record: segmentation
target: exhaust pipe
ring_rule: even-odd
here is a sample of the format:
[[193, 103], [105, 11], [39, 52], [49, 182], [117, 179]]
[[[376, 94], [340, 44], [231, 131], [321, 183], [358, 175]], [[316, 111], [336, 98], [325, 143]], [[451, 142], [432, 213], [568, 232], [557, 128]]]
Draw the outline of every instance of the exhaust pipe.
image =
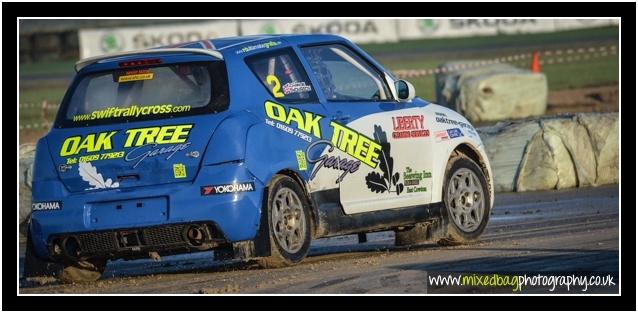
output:
[[188, 243], [192, 246], [196, 247], [200, 246], [204, 243], [205, 239], [205, 230], [199, 225], [190, 225], [186, 230], [186, 236]]
[[70, 258], [75, 259], [79, 257], [81, 253], [81, 249], [80, 244], [76, 237], [70, 236], [63, 239], [61, 247], [65, 255]]

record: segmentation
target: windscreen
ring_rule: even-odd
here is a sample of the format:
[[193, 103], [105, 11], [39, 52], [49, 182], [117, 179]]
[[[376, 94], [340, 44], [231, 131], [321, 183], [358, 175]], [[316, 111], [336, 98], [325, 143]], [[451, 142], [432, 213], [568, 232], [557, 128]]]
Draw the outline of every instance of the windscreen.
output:
[[82, 126], [86, 125], [116, 123], [153, 119], [162, 119], [209, 112], [216, 112], [225, 109], [228, 104], [228, 88], [224, 62], [203, 63], [174, 64], [140, 68], [126, 68], [86, 75], [77, 82], [61, 116], [60, 124], [67, 126]]

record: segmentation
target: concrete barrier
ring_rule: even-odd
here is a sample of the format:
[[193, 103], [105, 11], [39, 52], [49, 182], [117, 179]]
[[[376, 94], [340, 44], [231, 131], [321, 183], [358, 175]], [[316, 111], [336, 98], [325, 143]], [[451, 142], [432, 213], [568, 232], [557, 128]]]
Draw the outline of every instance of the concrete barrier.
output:
[[436, 87], [437, 103], [450, 108], [460, 113], [472, 122], [495, 121], [544, 115], [547, 107], [547, 81], [545, 75], [541, 73], [534, 73], [506, 64], [493, 64], [480, 67], [471, 67], [472, 61], [460, 61], [441, 64], [438, 69], [455, 69], [453, 70], [440, 71], [436, 75], [435, 81]]
[[35, 152], [35, 144], [23, 144], [19, 146], [19, 177], [18, 181], [19, 187], [19, 221], [21, 225], [28, 217], [31, 211], [31, 190], [32, 172], [32, 168]]
[[532, 119], [514, 122], [501, 122], [494, 126], [476, 129], [484, 142], [494, 173], [495, 191], [517, 191], [546, 190], [599, 185], [617, 183], [619, 179], [619, 134], [618, 113], [578, 113]]

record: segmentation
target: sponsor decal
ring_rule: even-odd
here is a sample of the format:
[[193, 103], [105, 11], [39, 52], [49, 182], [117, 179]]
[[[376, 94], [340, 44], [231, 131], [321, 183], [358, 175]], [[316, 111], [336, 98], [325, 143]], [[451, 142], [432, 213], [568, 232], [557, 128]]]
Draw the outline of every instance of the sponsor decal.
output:
[[47, 201], [43, 202], [36, 202], [32, 203], [32, 211], [42, 211], [57, 210], [61, 210], [62, 208], [62, 202], [60, 201]]
[[75, 164], [79, 162], [90, 162], [102, 160], [116, 159], [124, 157], [124, 151], [119, 151], [117, 152], [111, 152], [95, 154], [88, 155], [77, 157], [73, 157], [67, 158], [67, 164]]
[[58, 170], [61, 172], [65, 172], [72, 169], [72, 166], [70, 165], [65, 164], [61, 164], [58, 166]]
[[381, 149], [379, 159], [379, 167], [382, 172], [382, 174], [376, 171], [370, 172], [365, 178], [367, 187], [373, 192], [378, 193], [389, 192], [396, 192], [397, 195], [400, 195], [404, 188], [403, 183], [399, 183], [400, 175], [398, 172], [393, 172], [393, 159], [390, 154], [391, 144], [388, 142], [386, 134], [379, 125], [374, 125], [374, 135], [375, 141], [380, 143]]
[[[265, 101], [265, 111], [268, 118], [265, 123], [294, 135], [306, 141], [311, 142], [312, 138], [301, 133], [296, 129], [298, 129], [317, 138], [322, 138], [320, 125], [320, 121], [323, 116], [310, 112], [304, 112], [294, 107], [288, 108], [282, 105], [269, 101]], [[331, 141], [335, 147], [372, 168], [376, 168], [379, 162], [379, 158], [382, 149], [381, 145], [374, 140], [348, 127], [333, 121], [329, 125], [333, 129]]]
[[319, 123], [323, 116], [309, 112], [304, 112], [296, 108], [292, 107], [288, 109], [282, 105], [269, 101], [265, 101], [265, 110], [266, 114], [270, 119], [289, 125], [295, 125], [297, 129], [313, 135], [318, 138], [321, 138], [321, 131]]
[[149, 72], [149, 73], [132, 74], [128, 75], [123, 75], [118, 77], [118, 83], [123, 83], [135, 81], [148, 80], [152, 80], [154, 76], [154, 74]]
[[132, 105], [128, 107], [108, 107], [100, 110], [96, 110], [86, 114], [79, 114], [72, 117], [72, 122], [78, 122], [114, 118], [122, 118], [133, 117], [137, 118], [141, 116], [156, 115], [166, 114], [187, 112], [191, 110], [191, 105], [158, 104], [156, 105], [146, 105], [144, 106]]
[[406, 167], [406, 168], [403, 174], [404, 184], [406, 187], [406, 193], [425, 192], [427, 191], [427, 187], [420, 185], [423, 179], [427, 178], [431, 178], [431, 173], [424, 171], [414, 171], [411, 167]]
[[94, 152], [104, 150], [112, 150], [112, 137], [118, 131], [108, 131], [110, 132], [94, 133], [90, 133], [83, 138], [82, 136], [72, 136], [65, 139], [61, 147], [60, 156], [64, 157], [74, 155], [83, 152]]
[[[127, 137], [124, 146], [125, 148], [142, 146], [151, 143], [161, 144], [182, 143], [186, 141], [193, 124], [186, 124], [184, 125], [178, 125], [138, 128], [126, 130]], [[84, 152], [93, 152], [113, 149], [112, 138], [118, 131], [108, 131], [106, 132], [89, 134], [84, 137], [80, 136], [72, 136], [65, 139], [60, 150], [60, 156], [64, 157], [78, 154]]]
[[337, 148], [374, 169], [380, 162], [380, 155], [382, 155], [385, 149], [377, 137], [375, 132], [375, 140], [371, 139], [364, 135], [348, 127], [332, 121], [330, 125], [333, 129], [333, 135], [331, 141]]
[[182, 125], [176, 125], [153, 127], [139, 128], [126, 130], [127, 138], [123, 147], [136, 147], [145, 145], [149, 143], [166, 144], [184, 143], [188, 138], [190, 131], [193, 127], [193, 124], [186, 124]]
[[280, 91], [281, 89], [281, 84], [278, 78], [274, 75], [269, 75], [266, 77], [266, 81], [268, 85], [272, 85], [272, 94], [273, 94], [275, 98], [282, 98], [286, 95]]
[[108, 131], [110, 132], [96, 133], [90, 133], [84, 137], [80, 136], [72, 136], [65, 139], [62, 145], [60, 152], [60, 157], [68, 157], [66, 163], [67, 165], [74, 164], [81, 162], [85, 163], [95, 161], [121, 158], [125, 155], [123, 151], [98, 153], [96, 154], [91, 154], [78, 157], [69, 157], [84, 152], [90, 153], [113, 149], [112, 138], [117, 131]]
[[186, 143], [167, 146], [157, 148], [158, 144], [156, 143], [151, 143], [141, 146], [135, 148], [131, 150], [127, 153], [125, 157], [125, 161], [130, 162], [137, 161], [132, 167], [135, 168], [144, 160], [149, 157], [163, 156], [166, 155], [166, 160], [168, 160], [174, 155], [178, 152], [185, 150], [189, 148], [192, 142], [186, 142]]
[[[436, 118], [436, 122], [440, 123], [453, 125], [458, 126], [463, 129], [465, 130], [471, 135], [475, 137], [479, 137], [476, 131], [473, 126], [467, 123], [459, 121], [454, 120], [446, 117], [447, 116], [443, 113], [437, 112], [434, 113], [438, 116]], [[462, 132], [460, 136], [463, 136]], [[449, 137], [452, 138], [456, 138], [454, 137]]]
[[300, 93], [309, 92], [312, 90], [311, 86], [305, 84], [307, 83], [302, 81], [301, 82], [297, 82], [287, 83], [283, 86], [283, 93], [286, 95], [294, 93]]
[[173, 168], [174, 178], [186, 178], [187, 176], [186, 172], [186, 168], [184, 164], [180, 163], [175, 163], [177, 164], [173, 164]]
[[424, 115], [414, 115], [412, 116], [404, 116], [392, 117], [393, 125], [393, 131], [392, 135], [394, 139], [425, 137], [429, 136], [429, 130], [424, 129]]
[[[120, 158], [124, 157], [126, 161], [138, 161], [133, 167], [137, 167], [140, 162], [147, 157], [159, 155], [169, 154], [168, 159], [175, 153], [183, 150], [189, 147], [192, 143], [186, 141], [194, 124], [186, 124], [182, 125], [175, 125], [151, 127], [131, 129], [125, 131], [127, 136], [125, 141], [124, 148], [136, 148], [126, 153], [124, 151], [106, 152], [75, 157], [76, 154], [85, 153], [99, 152], [113, 149], [112, 137], [119, 131], [110, 131], [99, 133], [92, 133], [85, 136], [72, 136], [65, 139], [61, 147], [60, 154], [61, 157], [68, 157], [66, 164], [86, 163], [95, 161]], [[154, 149], [159, 145], [164, 145], [166, 144], [173, 144], [175, 145]]]
[[450, 139], [464, 136], [460, 129], [458, 128], [447, 129], [448, 135]]
[[296, 150], [295, 152], [299, 170], [307, 170], [307, 164], [306, 157], [304, 151], [300, 150]]
[[119, 187], [119, 182], [115, 182], [110, 178], [104, 181], [102, 174], [98, 172], [96, 167], [89, 162], [85, 163], [81, 162], [78, 167], [79, 174], [82, 179], [83, 180], [88, 183], [91, 187], [84, 189], [87, 190], [117, 188]]
[[[336, 182], [337, 184], [341, 182], [347, 174], [356, 172], [360, 168], [361, 161], [357, 160], [351, 160], [337, 156], [328, 155], [334, 150], [334, 146], [332, 142], [328, 140], [320, 140], [308, 146], [306, 153], [307, 158], [309, 163], [316, 164], [309, 178], [309, 181], [313, 179], [317, 172], [323, 168], [329, 168], [342, 171], [342, 174], [337, 178]], [[328, 145], [328, 154], [324, 154], [315, 160], [310, 156], [311, 150], [318, 145]]]
[[248, 46], [244, 47], [239, 50], [236, 51], [236, 54], [240, 54], [249, 52], [254, 50], [261, 49], [269, 49], [269, 48], [277, 46], [281, 44], [281, 41], [270, 41], [268, 42], [262, 43], [255, 45]]
[[441, 131], [439, 131], [435, 134], [437, 142], [439, 142], [444, 141], [449, 139], [448, 134], [449, 133], [445, 130]]
[[288, 133], [292, 135], [294, 135], [303, 140], [308, 142], [312, 142], [312, 137], [309, 135], [291, 127], [279, 122], [275, 122], [275, 121], [269, 119], [265, 119], [265, 123], [270, 126], [271, 126]]
[[443, 117], [438, 117], [438, 116], [434, 119], [436, 119], [436, 122], [445, 124], [458, 125], [459, 123], [458, 121], [450, 119], [451, 118]]
[[201, 188], [201, 195], [204, 196], [225, 194], [232, 193], [247, 192], [251, 192], [255, 190], [253, 182], [245, 182], [243, 183], [237, 183], [217, 185], [203, 186]]

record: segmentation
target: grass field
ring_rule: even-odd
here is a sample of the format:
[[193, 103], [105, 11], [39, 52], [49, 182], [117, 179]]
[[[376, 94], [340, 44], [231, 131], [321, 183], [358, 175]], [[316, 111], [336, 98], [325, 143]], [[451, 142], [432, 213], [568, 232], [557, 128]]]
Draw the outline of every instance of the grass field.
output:
[[[619, 77], [619, 64], [617, 55], [610, 55], [605, 57], [599, 57], [584, 61], [579, 61], [571, 63], [566, 63], [546, 65], [542, 66], [542, 71], [547, 77], [549, 91], [618, 84]], [[435, 90], [434, 75], [421, 77], [406, 79], [414, 85], [418, 95], [425, 99], [435, 101]], [[429, 69], [434, 68], [444, 61], [423, 61], [405, 62], [401, 61], [394, 63], [384, 63], [390, 70], [407, 69]]]
[[381, 57], [388, 54], [394, 54], [398, 52], [406, 53], [441, 52], [454, 54], [458, 54], [464, 51], [475, 51], [481, 49], [496, 49], [519, 50], [525, 47], [539, 47], [576, 44], [584, 42], [618, 41], [619, 35], [619, 31], [617, 27], [604, 27], [600, 28], [585, 29], [548, 33], [526, 34], [503, 34], [495, 36], [480, 36], [460, 38], [448, 38], [415, 40], [405, 41], [389, 44], [361, 44], [361, 48], [376, 57]]
[[[368, 44], [360, 46], [375, 57], [389, 70], [410, 69], [431, 69], [442, 63], [455, 60], [476, 60], [493, 58], [515, 53], [527, 53], [537, 50], [564, 48], [576, 48], [600, 45], [618, 44], [618, 27], [606, 27], [604, 28], [579, 30], [553, 33], [517, 35], [503, 35], [487, 37], [417, 40], [388, 44]], [[595, 86], [618, 84], [619, 70], [618, 55], [609, 55], [604, 57], [600, 57], [568, 63], [545, 65], [541, 69], [547, 76], [550, 91]], [[19, 70], [20, 84], [19, 103], [41, 103], [44, 99], [51, 103], [60, 103], [68, 84], [68, 78], [72, 77], [74, 60], [32, 64], [21, 64]], [[407, 79], [413, 83], [419, 96], [429, 100], [435, 100], [434, 75]], [[20, 112], [20, 124], [27, 123], [41, 122], [41, 114], [37, 111], [32, 112], [23, 109]]]

